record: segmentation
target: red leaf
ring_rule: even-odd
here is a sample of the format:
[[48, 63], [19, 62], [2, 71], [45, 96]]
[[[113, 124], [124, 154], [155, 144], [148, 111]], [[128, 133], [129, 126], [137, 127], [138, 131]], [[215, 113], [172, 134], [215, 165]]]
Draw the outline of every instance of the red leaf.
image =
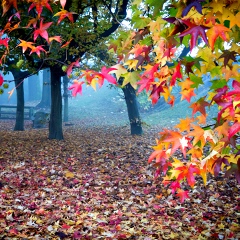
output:
[[43, 20], [41, 20], [39, 29], [36, 29], [34, 32], [34, 41], [36, 41], [36, 40], [39, 35], [43, 38], [47, 40], [45, 41], [48, 41], [48, 34], [47, 30], [52, 24], [52, 22], [43, 23]]
[[181, 63], [179, 62], [176, 67], [174, 72], [172, 76], [171, 83], [170, 81], [170, 86], [174, 86], [176, 82], [177, 77], [178, 78], [181, 78], [182, 80], [182, 75], [180, 69], [181, 67]]
[[43, 1], [34, 1], [30, 6], [28, 10], [29, 13], [34, 7], [36, 7], [36, 11], [38, 14], [38, 16], [40, 16], [42, 12], [43, 8], [44, 7], [45, 7], [52, 12], [52, 9], [48, 2], [50, 0], [47, 0]]
[[187, 197], [188, 198], [189, 198], [189, 194], [188, 196], [189, 191], [186, 191], [179, 189], [177, 194], [175, 195], [178, 196], [180, 198], [180, 202], [183, 203]]
[[76, 80], [74, 80], [72, 85], [67, 89], [72, 90], [72, 94], [74, 97], [78, 94], [76, 93], [82, 94], [82, 84], [85, 82], [79, 82]]
[[66, 72], [68, 77], [69, 77], [72, 72], [73, 67], [80, 67], [79, 59], [80, 61], [79, 57], [76, 61], [71, 63], [68, 67]]
[[238, 122], [234, 123], [229, 129], [228, 133], [229, 133], [228, 137], [229, 139], [233, 137], [236, 133], [240, 132], [240, 123]]
[[1, 74], [0, 75], [0, 86], [3, 84], [4, 80]]
[[64, 223], [62, 226], [63, 229], [68, 229], [72, 227]]
[[8, 43], [10, 39], [8, 38], [3, 38], [5, 39], [0, 39], [0, 45], [4, 45], [7, 49], [8, 47]]
[[172, 182], [170, 186], [172, 193], [173, 195], [175, 193], [178, 188], [180, 188], [180, 183], [177, 181], [173, 181], [175, 182]]
[[40, 58], [40, 55], [41, 51], [46, 52], [45, 49], [42, 48], [42, 46], [36, 46], [38, 47], [33, 47], [30, 53], [30, 55], [35, 52]]
[[109, 74], [108, 73], [114, 70], [118, 70], [115, 68], [110, 68], [108, 69], [104, 66], [103, 66], [100, 73], [96, 73], [96, 77], [97, 76], [99, 80], [98, 79], [99, 86], [100, 88], [103, 84], [105, 78], [108, 82], [109, 82], [113, 84], [117, 84], [117, 82], [115, 78]]

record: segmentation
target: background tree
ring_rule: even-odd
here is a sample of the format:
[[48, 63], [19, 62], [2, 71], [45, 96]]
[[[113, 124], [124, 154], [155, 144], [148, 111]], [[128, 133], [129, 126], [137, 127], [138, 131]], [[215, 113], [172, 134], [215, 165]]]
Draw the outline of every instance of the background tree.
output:
[[[160, 137], [148, 162], [155, 161], [156, 170], [156, 176], [164, 176], [164, 183], [169, 185], [173, 192], [183, 201], [188, 196], [188, 192], [181, 183], [186, 181], [190, 187], [194, 186], [196, 175], [200, 175], [206, 185], [208, 173], [218, 176], [220, 170], [225, 171], [225, 177], [234, 174], [238, 182], [240, 182], [240, 148], [238, 140], [240, 128], [239, 91], [240, 87], [239, 66], [236, 62], [240, 52], [239, 45], [239, 1], [221, 0], [217, 2], [211, 1], [135, 1], [132, 6], [132, 25], [135, 31], [119, 33], [119, 37], [113, 40], [109, 47], [117, 56], [120, 64], [113, 71], [118, 73], [117, 78], [124, 78], [123, 85], [130, 84], [139, 92], [146, 90], [153, 104], [157, 103], [161, 96], [173, 107], [175, 98], [173, 89], [179, 86], [181, 90], [181, 100], [187, 100], [192, 110], [192, 116], [186, 119], [181, 120], [174, 130], [165, 129], [160, 132]], [[204, 84], [203, 79], [204, 74], [210, 74], [211, 78], [206, 94], [193, 101], [197, 89]], [[208, 125], [207, 113], [216, 105], [219, 109], [216, 118], [212, 119], [214, 124]], [[183, 48], [190, 46], [190, 54], [179, 59], [179, 53]], [[175, 156], [176, 152], [181, 152], [183, 157], [179, 159]], [[198, 37], [202, 40], [199, 45]]]
[[[60, 10], [60, 5], [56, 4], [52, 1], [46, 2], [25, 1], [7, 2], [2, 2], [2, 13], [3, 17], [1, 18], [2, 36], [7, 35], [8, 39], [4, 46], [8, 52], [8, 40], [13, 45], [21, 47], [27, 59], [36, 69], [49, 67], [51, 72], [51, 86], [52, 98], [49, 131], [49, 139], [63, 139], [62, 128], [62, 101], [60, 101], [61, 91], [61, 79], [66, 73], [62, 68], [62, 64], [69, 65], [68, 72], [75, 66], [79, 66], [79, 60], [85, 52], [89, 51], [100, 42], [116, 30], [126, 15], [128, 0], [118, 1], [94, 1], [82, 2], [69, 0], [67, 3], [61, 0], [62, 8]], [[9, 54], [2, 56], [3, 60]]]

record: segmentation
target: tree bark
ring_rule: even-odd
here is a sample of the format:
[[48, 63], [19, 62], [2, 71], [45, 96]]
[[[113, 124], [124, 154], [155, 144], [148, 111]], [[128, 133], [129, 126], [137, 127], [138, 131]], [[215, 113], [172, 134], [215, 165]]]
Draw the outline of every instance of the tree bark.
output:
[[24, 131], [24, 94], [23, 81], [21, 80], [16, 80], [15, 82], [17, 98], [17, 104], [16, 115], [16, 119], [15, 124], [14, 131]]
[[51, 80], [50, 70], [48, 67], [47, 69], [43, 69], [43, 81], [42, 94], [42, 98], [40, 102], [36, 107], [39, 108], [45, 108], [50, 109], [51, 103], [51, 83], [50, 78]]
[[52, 67], [50, 68], [51, 76], [51, 108], [49, 126], [49, 139], [54, 139], [61, 140], [63, 139], [62, 120], [62, 104], [61, 85], [61, 72], [58, 67]]
[[129, 83], [121, 90], [123, 90], [127, 107], [128, 115], [130, 123], [131, 135], [142, 135], [143, 133], [141, 122], [141, 120], [138, 105], [136, 93], [135, 89]]
[[16, 89], [17, 101], [16, 118], [15, 122], [14, 131], [24, 131], [24, 93], [23, 80], [25, 79], [21, 79], [21, 75], [26, 75], [25, 74], [25, 73], [23, 74], [19, 71], [17, 71], [13, 70], [12, 73], [14, 77], [14, 81]]
[[64, 122], [68, 122], [69, 118], [68, 117], [68, 96], [69, 98], [68, 93], [68, 78], [66, 74], [64, 77], [63, 75], [63, 87], [64, 91], [63, 95], [64, 101], [64, 115], [63, 120]]

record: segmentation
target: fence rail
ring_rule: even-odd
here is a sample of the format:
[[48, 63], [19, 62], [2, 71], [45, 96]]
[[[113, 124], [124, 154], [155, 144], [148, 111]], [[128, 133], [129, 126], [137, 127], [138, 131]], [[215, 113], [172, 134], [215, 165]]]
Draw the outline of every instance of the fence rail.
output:
[[[16, 112], [17, 106], [11, 105], [0, 105], [0, 119], [15, 119], [16, 117]], [[24, 106], [24, 119], [28, 120], [32, 120], [33, 119], [34, 111], [34, 107], [32, 106]]]

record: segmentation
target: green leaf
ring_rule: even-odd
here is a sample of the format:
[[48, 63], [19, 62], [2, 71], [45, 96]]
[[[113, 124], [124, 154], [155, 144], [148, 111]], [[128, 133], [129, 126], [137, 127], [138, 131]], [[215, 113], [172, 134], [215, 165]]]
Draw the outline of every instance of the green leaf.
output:
[[219, 66], [217, 66], [213, 68], [210, 70], [211, 77], [220, 76], [222, 75], [221, 71], [221, 67]]
[[142, 40], [139, 42], [143, 45], [145, 45], [150, 46], [152, 43], [152, 39], [149, 35], [148, 37], [146, 37]]
[[211, 90], [215, 90], [223, 87], [227, 85], [227, 81], [224, 79], [216, 79], [218, 80], [213, 80], [211, 81], [212, 85], [210, 88]]
[[147, 26], [150, 22], [152, 20], [149, 18], [141, 17], [137, 16], [133, 16], [132, 18], [132, 22], [134, 26], [134, 28], [138, 29], [142, 29]]
[[133, 72], [128, 72], [122, 75], [123, 78], [124, 76], [124, 82], [123, 80], [122, 87], [123, 87], [129, 83], [129, 85], [130, 83], [135, 90], [137, 87], [137, 82], [139, 79], [139, 73], [135, 71]]
[[193, 88], [198, 88], [199, 86], [199, 85], [203, 84], [202, 77], [199, 77], [191, 73], [190, 72], [189, 76], [192, 82], [193, 82], [195, 83], [190, 86]]

